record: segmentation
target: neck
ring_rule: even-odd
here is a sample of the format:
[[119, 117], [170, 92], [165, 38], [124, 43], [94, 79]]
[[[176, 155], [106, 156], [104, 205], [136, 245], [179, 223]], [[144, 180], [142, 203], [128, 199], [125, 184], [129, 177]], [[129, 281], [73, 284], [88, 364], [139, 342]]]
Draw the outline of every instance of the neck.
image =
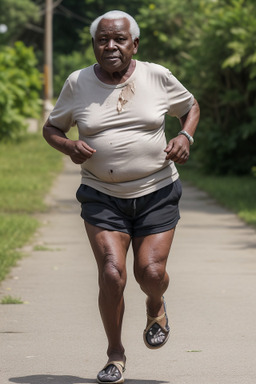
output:
[[136, 64], [135, 60], [131, 60], [128, 67], [126, 68], [121, 71], [116, 71], [110, 72], [106, 71], [98, 64], [96, 64], [94, 68], [96, 76], [103, 82], [107, 84], [117, 84], [124, 83], [132, 74], [135, 68]]

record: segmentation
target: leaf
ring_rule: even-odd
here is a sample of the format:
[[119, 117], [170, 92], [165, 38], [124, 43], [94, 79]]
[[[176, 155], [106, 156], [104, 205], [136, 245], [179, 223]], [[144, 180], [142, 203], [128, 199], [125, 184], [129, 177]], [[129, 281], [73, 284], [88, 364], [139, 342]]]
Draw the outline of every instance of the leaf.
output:
[[240, 54], [236, 53], [234, 54], [228, 58], [222, 63], [222, 67], [223, 69], [229, 67], [234, 67], [238, 64], [240, 64], [242, 58]]
[[256, 53], [254, 53], [248, 57], [245, 62], [245, 66], [246, 65], [256, 64]]
[[244, 28], [240, 27], [234, 27], [232, 28], [231, 29], [231, 33], [234, 35], [239, 36], [243, 36], [243, 37], [247, 35], [247, 31]]

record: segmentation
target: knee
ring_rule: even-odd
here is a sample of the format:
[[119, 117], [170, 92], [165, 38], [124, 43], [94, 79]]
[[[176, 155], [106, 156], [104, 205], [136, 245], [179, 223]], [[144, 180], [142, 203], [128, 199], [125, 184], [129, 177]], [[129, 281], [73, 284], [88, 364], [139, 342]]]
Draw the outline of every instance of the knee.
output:
[[138, 283], [143, 287], [147, 286], [151, 286], [152, 288], [161, 286], [166, 280], [167, 274], [164, 266], [160, 263], [156, 262], [153, 262], [143, 267], [139, 268], [135, 271], [135, 276]]
[[124, 268], [121, 268], [114, 263], [112, 262], [106, 262], [102, 271], [99, 275], [99, 283], [101, 290], [107, 294], [111, 294], [112, 296], [113, 297], [122, 295], [126, 284], [126, 272]]

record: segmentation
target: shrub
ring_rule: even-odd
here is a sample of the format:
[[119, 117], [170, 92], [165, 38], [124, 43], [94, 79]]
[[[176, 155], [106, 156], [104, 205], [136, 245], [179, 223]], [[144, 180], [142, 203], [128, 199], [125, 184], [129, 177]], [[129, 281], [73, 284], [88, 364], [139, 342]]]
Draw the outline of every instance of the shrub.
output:
[[13, 138], [18, 136], [27, 128], [26, 117], [33, 117], [38, 118], [41, 110], [41, 104], [39, 94], [42, 87], [42, 78], [40, 73], [36, 68], [36, 60], [32, 47], [26, 47], [22, 42], [16, 42], [13, 47], [5, 46], [1, 48], [0, 57], [0, 140]]

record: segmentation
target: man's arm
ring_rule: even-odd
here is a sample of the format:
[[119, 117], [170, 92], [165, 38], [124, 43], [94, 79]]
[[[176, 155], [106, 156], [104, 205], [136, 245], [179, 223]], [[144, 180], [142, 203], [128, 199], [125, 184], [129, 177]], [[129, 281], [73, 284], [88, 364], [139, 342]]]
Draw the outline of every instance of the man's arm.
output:
[[63, 131], [54, 126], [47, 120], [43, 128], [43, 135], [45, 139], [52, 147], [65, 154], [69, 156], [73, 162], [77, 164], [81, 164], [91, 157], [96, 150], [87, 145], [84, 141], [78, 140], [72, 140], [67, 137]]
[[[178, 136], [170, 140], [167, 146], [164, 151], [167, 153], [166, 160], [171, 160], [179, 164], [183, 164], [187, 161], [189, 157], [190, 147], [190, 143], [188, 138], [183, 134], [179, 134]], [[200, 113], [200, 109], [198, 103], [196, 99], [194, 99], [194, 102], [189, 112], [185, 115], [179, 119], [181, 124], [182, 130], [187, 132], [189, 136], [193, 137], [197, 127], [199, 121]]]

